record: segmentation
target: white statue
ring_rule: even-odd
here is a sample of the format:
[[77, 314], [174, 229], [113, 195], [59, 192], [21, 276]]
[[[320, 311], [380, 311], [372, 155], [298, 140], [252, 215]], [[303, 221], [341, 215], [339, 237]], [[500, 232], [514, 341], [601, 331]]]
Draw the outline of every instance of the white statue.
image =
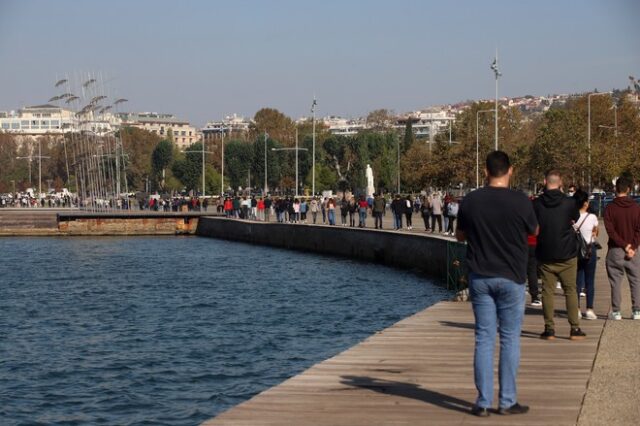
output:
[[367, 164], [366, 171], [367, 186], [366, 190], [367, 198], [372, 197], [375, 191], [373, 174], [372, 169], [369, 164]]

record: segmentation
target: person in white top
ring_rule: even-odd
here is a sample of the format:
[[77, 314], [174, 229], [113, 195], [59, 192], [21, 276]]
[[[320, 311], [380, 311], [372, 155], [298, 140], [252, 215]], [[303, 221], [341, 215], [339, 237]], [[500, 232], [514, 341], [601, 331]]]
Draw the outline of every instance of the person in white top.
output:
[[[590, 256], [586, 259], [579, 259], [577, 270], [577, 282], [578, 298], [586, 296], [586, 311], [583, 316], [584, 319], [593, 320], [598, 319], [593, 309], [594, 305], [595, 283], [595, 275], [597, 260], [597, 253], [598, 219], [596, 215], [588, 212], [589, 205], [588, 194], [582, 190], [578, 190], [573, 196], [580, 210], [580, 216], [578, 220], [574, 225], [574, 229], [579, 232], [590, 248]], [[578, 303], [580, 306], [580, 299]]]

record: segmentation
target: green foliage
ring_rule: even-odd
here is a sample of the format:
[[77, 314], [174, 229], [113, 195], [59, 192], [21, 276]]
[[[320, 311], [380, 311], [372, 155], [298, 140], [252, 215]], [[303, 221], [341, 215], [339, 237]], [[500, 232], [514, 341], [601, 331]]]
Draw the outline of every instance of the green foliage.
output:
[[[249, 172], [254, 158], [253, 149], [255, 144], [237, 140], [231, 141], [225, 144], [225, 180], [228, 179], [230, 187], [236, 190], [239, 188], [248, 186]], [[254, 178], [251, 176], [252, 182], [254, 182]]]
[[409, 118], [407, 118], [407, 122], [405, 127], [405, 131], [402, 149], [403, 153], [410, 149], [413, 144], [415, 138], [414, 135], [412, 127], [412, 120]]

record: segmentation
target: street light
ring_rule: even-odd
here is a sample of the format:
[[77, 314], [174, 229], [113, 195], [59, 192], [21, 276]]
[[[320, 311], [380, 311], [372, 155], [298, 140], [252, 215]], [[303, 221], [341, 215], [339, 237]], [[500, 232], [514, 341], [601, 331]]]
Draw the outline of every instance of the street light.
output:
[[315, 132], [315, 107], [318, 105], [314, 94], [314, 98], [313, 100], [311, 109], [312, 115], [312, 196], [316, 196], [315, 189], [315, 137], [316, 139]]
[[225, 128], [223, 124], [221, 127], [221, 157], [222, 155], [221, 162], [221, 197], [224, 193], [224, 138]]
[[588, 97], [588, 138], [587, 142], [588, 152], [588, 185], [589, 193], [591, 193], [592, 187], [592, 182], [591, 159], [591, 97], [601, 95], [611, 94], [613, 92], [600, 92], [598, 93], [589, 93], [587, 97]]
[[205, 154], [212, 154], [212, 152], [206, 151], [205, 150], [205, 140], [203, 136], [202, 141], [202, 149], [199, 151], [183, 151], [186, 153], [201, 153], [202, 155], [202, 197], [205, 197], [206, 193], [205, 180]]
[[[476, 189], [480, 188], [479, 187], [479, 114], [482, 113], [488, 113], [493, 112], [495, 111], [490, 109], [485, 109], [487, 110], [478, 110], [476, 113]], [[495, 110], [496, 114], [498, 110]]]
[[296, 130], [296, 147], [294, 148], [271, 148], [271, 151], [296, 151], [296, 159], [295, 164], [296, 174], [295, 183], [296, 185], [295, 196], [298, 197], [298, 191], [299, 185], [298, 181], [299, 177], [298, 152], [301, 151], [308, 151], [308, 149], [306, 148], [299, 148], [298, 145], [298, 137], [297, 128]]
[[267, 143], [268, 135], [266, 131], [264, 133], [264, 182], [263, 193], [263, 197], [265, 197], [267, 193]]
[[498, 151], [498, 78], [503, 75], [499, 72], [498, 63], [498, 51], [496, 48], [496, 54], [493, 62], [490, 68], [494, 71], [495, 79], [495, 150]]
[[38, 158], [38, 178], [39, 176], [38, 185], [38, 197], [39, 199], [42, 193], [41, 188], [42, 175], [41, 172], [41, 160], [44, 158], [51, 158], [48, 156], [42, 156], [41, 149], [41, 141], [42, 140], [38, 139], [38, 155], [34, 156], [31, 152], [29, 156], [16, 157], [16, 159], [29, 159], [29, 180], [31, 185], [31, 165], [33, 158]]

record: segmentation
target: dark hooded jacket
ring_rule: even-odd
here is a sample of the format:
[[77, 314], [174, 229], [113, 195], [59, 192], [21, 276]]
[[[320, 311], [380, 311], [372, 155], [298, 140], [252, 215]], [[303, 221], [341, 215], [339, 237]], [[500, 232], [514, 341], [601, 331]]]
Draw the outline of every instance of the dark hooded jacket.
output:
[[576, 257], [578, 249], [572, 225], [579, 219], [579, 210], [574, 199], [566, 195], [558, 189], [545, 190], [543, 194], [534, 201], [534, 209], [540, 228], [539, 234], [537, 238], [536, 255], [537, 259], [542, 262], [560, 262]]
[[608, 248], [624, 248], [630, 243], [634, 251], [640, 244], [640, 207], [634, 200], [627, 196], [622, 197], [616, 197], [613, 201], [606, 209], [604, 215], [605, 228], [609, 237]]

